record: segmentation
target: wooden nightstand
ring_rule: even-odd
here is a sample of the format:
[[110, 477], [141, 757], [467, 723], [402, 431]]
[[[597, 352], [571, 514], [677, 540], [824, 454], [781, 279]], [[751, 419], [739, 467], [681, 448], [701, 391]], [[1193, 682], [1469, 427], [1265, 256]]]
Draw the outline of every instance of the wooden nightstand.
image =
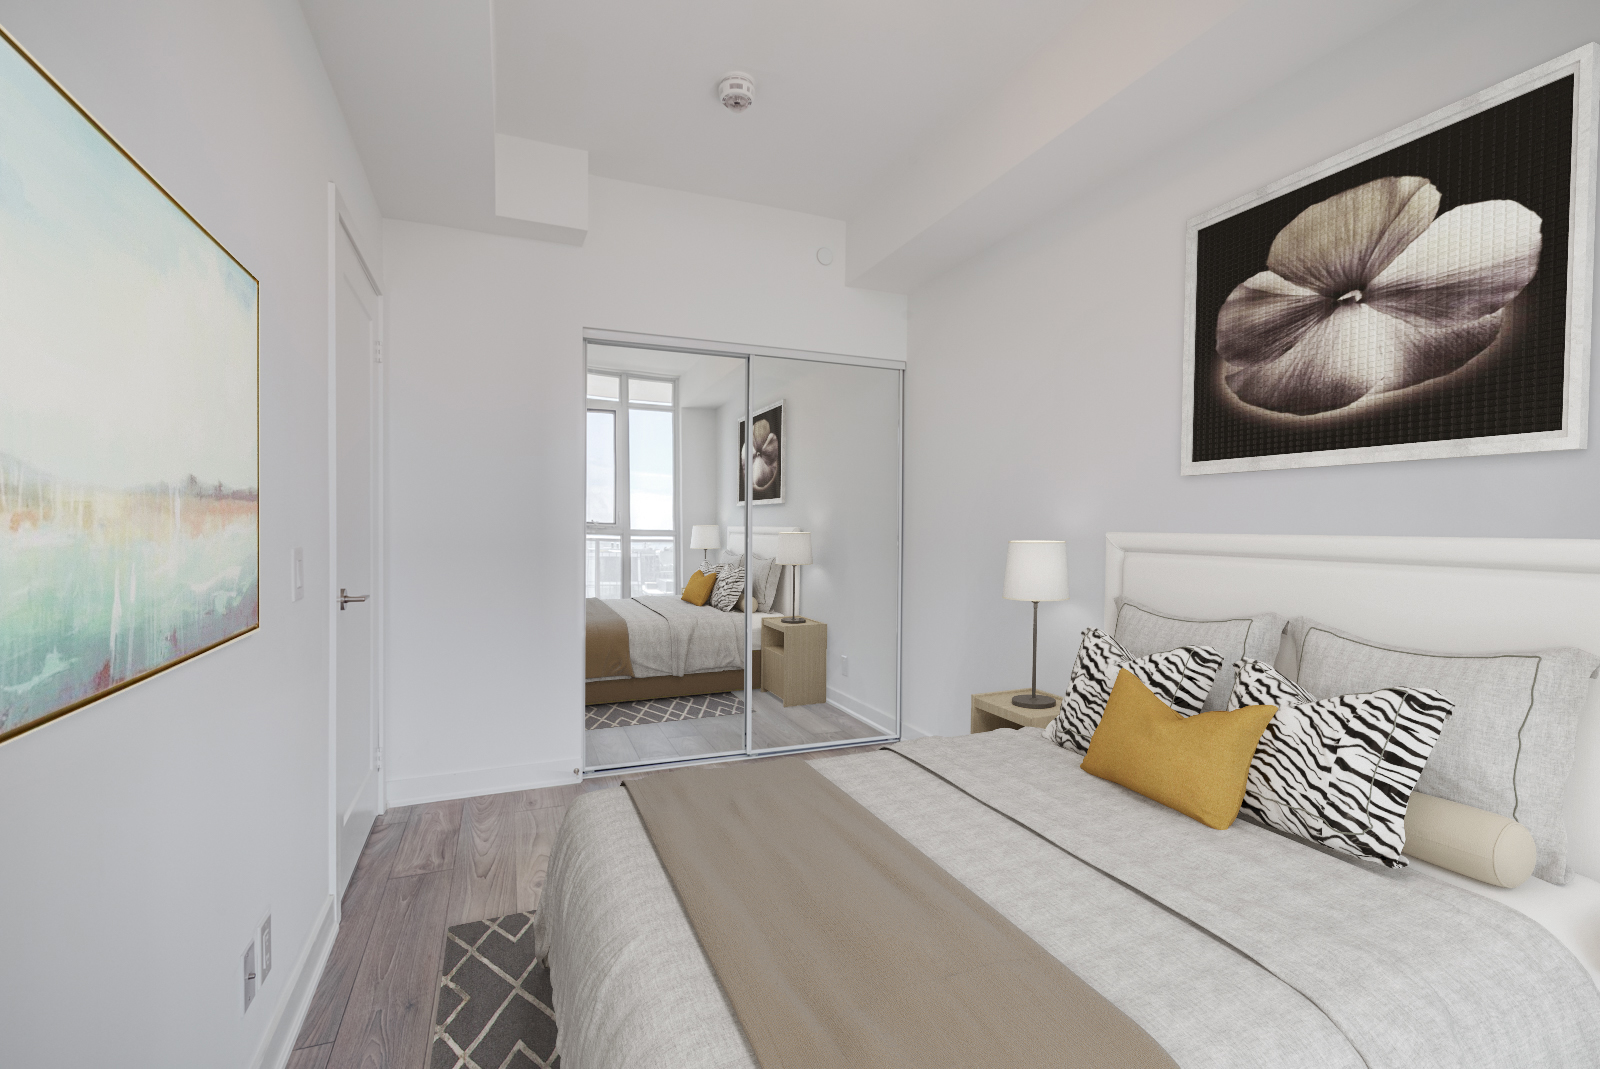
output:
[[1046, 709], [1027, 709], [1010, 704], [1011, 696], [1030, 692], [1027, 687], [1022, 689], [972, 695], [970, 734], [1002, 728], [1033, 727], [1045, 728], [1060, 712], [1060, 696], [1041, 691], [1039, 695], [1054, 698], [1054, 705]]
[[799, 624], [784, 624], [779, 617], [763, 618], [761, 640], [762, 653], [761, 662], [762, 688], [779, 697], [785, 707], [821, 703], [826, 700], [826, 665], [827, 625], [811, 619]]

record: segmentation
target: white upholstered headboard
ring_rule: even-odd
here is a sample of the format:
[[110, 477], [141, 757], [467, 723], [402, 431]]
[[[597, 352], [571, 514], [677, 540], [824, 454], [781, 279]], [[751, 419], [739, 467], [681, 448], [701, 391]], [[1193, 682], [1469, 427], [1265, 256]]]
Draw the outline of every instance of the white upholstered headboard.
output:
[[[799, 531], [800, 527], [754, 526], [751, 530], [752, 552], [765, 557], [776, 557], [779, 533]], [[727, 530], [727, 540], [723, 543], [727, 551], [743, 553], [745, 530], [743, 526], [729, 526]], [[774, 611], [789, 612], [789, 582], [780, 578], [780, 587], [772, 607]]]
[[[1521, 651], [1569, 645], [1600, 654], [1600, 540], [1490, 539], [1428, 537], [1110, 533], [1107, 537], [1105, 619], [1112, 620], [1118, 595], [1172, 612], [1200, 617], [1273, 611], [1289, 617], [1306, 616], [1375, 640], [1420, 648], [1464, 653]], [[1600, 879], [1600, 684], [1595, 684], [1579, 731], [1576, 760], [1565, 800], [1572, 868]], [[1292, 675], [1297, 668], [1286, 643], [1278, 665]]]

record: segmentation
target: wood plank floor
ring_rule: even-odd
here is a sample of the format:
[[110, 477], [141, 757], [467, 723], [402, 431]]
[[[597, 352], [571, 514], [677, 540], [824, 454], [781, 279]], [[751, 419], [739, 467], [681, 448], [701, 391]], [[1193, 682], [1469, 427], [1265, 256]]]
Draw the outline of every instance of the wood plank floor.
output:
[[[729, 715], [668, 722], [593, 729], [585, 732], [586, 767], [593, 768], [677, 760], [744, 749], [743, 716]], [[764, 691], [755, 691], [753, 718], [754, 738], [756, 749], [810, 745], [873, 737], [882, 734], [876, 728], [827, 703], [784, 707], [780, 699]]]
[[[618, 787], [621, 776], [605, 776], [574, 784], [390, 809], [375, 821], [343, 899], [341, 925], [287, 1069], [423, 1069], [426, 1063], [446, 928], [453, 925], [537, 909], [554, 840], [569, 805], [586, 791]], [[871, 745], [805, 755], [808, 759], [876, 749]]]

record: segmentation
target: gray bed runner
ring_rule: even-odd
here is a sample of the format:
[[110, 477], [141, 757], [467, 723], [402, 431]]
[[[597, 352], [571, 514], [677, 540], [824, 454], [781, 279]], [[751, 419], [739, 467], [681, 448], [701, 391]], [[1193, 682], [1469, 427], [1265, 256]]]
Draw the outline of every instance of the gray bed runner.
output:
[[925, 1069], [935, 1066], [1004, 1066], [1008, 1069], [1177, 1069], [1169, 1056], [1136, 1024], [988, 905], [803, 760], [685, 769], [624, 782], [748, 1039], [764, 1069]]

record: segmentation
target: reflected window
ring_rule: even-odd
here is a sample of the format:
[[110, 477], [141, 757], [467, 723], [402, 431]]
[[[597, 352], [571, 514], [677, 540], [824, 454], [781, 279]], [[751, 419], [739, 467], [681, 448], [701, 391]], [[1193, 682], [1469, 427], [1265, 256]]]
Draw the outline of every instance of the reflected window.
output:
[[674, 418], [671, 412], [632, 408], [629, 413], [629, 452], [630, 528], [641, 531], [670, 531], [675, 527], [674, 514]]
[[672, 406], [674, 399], [674, 384], [669, 381], [635, 378], [629, 378], [629, 400], [631, 404], [638, 404]]
[[600, 374], [591, 372], [587, 376], [587, 395], [589, 399], [616, 401], [620, 399], [620, 376]]
[[587, 448], [586, 523], [609, 525], [616, 523], [616, 414], [606, 410], [590, 410], [587, 414]]
[[622, 597], [622, 544], [620, 540], [589, 537], [586, 541], [586, 597], [616, 599]]

